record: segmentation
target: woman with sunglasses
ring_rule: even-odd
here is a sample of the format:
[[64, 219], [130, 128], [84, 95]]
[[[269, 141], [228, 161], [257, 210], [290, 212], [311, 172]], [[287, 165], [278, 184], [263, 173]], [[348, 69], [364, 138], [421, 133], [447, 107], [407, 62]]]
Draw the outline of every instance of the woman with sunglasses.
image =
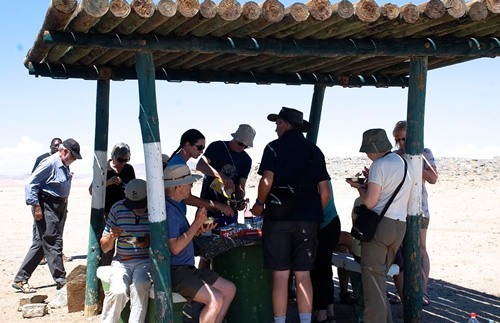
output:
[[[131, 180], [136, 178], [134, 169], [132, 165], [128, 164], [131, 155], [130, 148], [127, 144], [122, 142], [116, 144], [111, 151], [111, 159], [108, 160], [107, 165], [106, 188], [105, 196], [104, 215], [104, 222], [107, 218], [113, 204], [121, 200], [125, 199], [125, 185]], [[100, 265], [110, 265], [116, 249], [112, 248], [109, 252], [103, 253]], [[91, 193], [92, 183], [88, 191]]]
[[[426, 237], [430, 219], [430, 215], [428, 201], [428, 194], [425, 185], [426, 182], [430, 184], [436, 184], [438, 177], [437, 168], [434, 157], [431, 150], [424, 147], [423, 152], [422, 188], [422, 211], [423, 215], [421, 227], [420, 247], [421, 253], [423, 304], [423, 306], [429, 305], [429, 299], [427, 293], [427, 288], [430, 269], [430, 262], [428, 253], [426, 247]], [[395, 152], [402, 156], [405, 154], [405, 144], [407, 128], [407, 121], [399, 121], [395, 126], [393, 133], [397, 149]], [[403, 283], [403, 273], [394, 277], [395, 285], [400, 285], [397, 290], [401, 291]]]
[[[202, 155], [205, 148], [205, 137], [198, 129], [189, 129], [181, 135], [180, 143], [169, 159], [164, 168], [167, 166], [182, 164], [186, 165], [190, 158], [199, 159], [196, 168], [205, 175], [220, 178], [227, 187], [234, 190], [234, 185], [231, 187], [232, 181], [229, 179], [225, 178], [210, 165], [205, 157]], [[209, 210], [219, 211], [226, 215], [231, 217], [234, 216], [234, 212], [232, 208], [226, 204], [207, 199], [202, 199], [195, 196], [191, 195], [181, 204], [184, 208], [186, 204], [198, 207], [203, 207]]]

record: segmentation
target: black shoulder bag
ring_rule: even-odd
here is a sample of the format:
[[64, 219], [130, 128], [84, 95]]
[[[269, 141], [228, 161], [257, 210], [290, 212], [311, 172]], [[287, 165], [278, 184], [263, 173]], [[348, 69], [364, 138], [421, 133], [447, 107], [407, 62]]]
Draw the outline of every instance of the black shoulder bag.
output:
[[391, 204], [395, 198], [402, 186], [405, 180], [407, 171], [407, 164], [406, 159], [402, 158], [405, 164], [404, 175], [403, 179], [396, 189], [391, 197], [385, 206], [380, 215], [374, 211], [366, 207], [366, 205], [362, 204], [354, 208], [354, 213], [356, 213], [357, 217], [354, 222], [353, 226], [351, 230], [351, 235], [355, 238], [361, 241], [366, 242], [371, 241], [376, 231], [378, 224], [383, 217]]
[[297, 195], [299, 192], [302, 181], [308, 173], [311, 166], [314, 154], [314, 145], [310, 143], [310, 153], [305, 167], [302, 171], [299, 181], [299, 187], [295, 188], [291, 185], [281, 186], [273, 186], [270, 191], [265, 202], [265, 207], [263, 214], [266, 218], [275, 221], [287, 220], [296, 207], [297, 201]]

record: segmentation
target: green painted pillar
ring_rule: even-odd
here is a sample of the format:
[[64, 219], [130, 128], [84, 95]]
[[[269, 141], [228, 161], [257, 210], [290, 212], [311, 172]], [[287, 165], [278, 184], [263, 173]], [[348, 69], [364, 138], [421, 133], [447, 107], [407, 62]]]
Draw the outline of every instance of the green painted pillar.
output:
[[410, 175], [413, 181], [413, 185], [411, 190], [407, 221], [407, 228], [404, 243], [404, 322], [422, 322], [423, 315], [422, 310], [422, 289], [421, 266], [420, 237], [420, 227], [422, 219], [422, 163], [425, 103], [427, 71], [427, 57], [412, 57], [410, 64], [410, 71], [407, 112], [407, 131], [405, 144], [406, 156], [409, 163], [409, 167]]
[[163, 169], [161, 159], [161, 149], [155, 87], [155, 69], [152, 52], [136, 52], [136, 69], [138, 80], [140, 105], [139, 118], [143, 140], [147, 186], [148, 206], [150, 225], [151, 240], [150, 253], [155, 296], [155, 322], [173, 322], [174, 318], [170, 270], [170, 253], [168, 247], [167, 236], [166, 211], [163, 178]]
[[314, 91], [311, 104], [311, 109], [309, 119], [310, 124], [311, 122], [311, 130], [307, 134], [307, 139], [316, 144], [319, 131], [319, 126], [321, 118], [322, 109], [325, 92], [326, 86], [318, 84], [314, 86]]
[[85, 303], [84, 312], [86, 316], [93, 316], [98, 314], [99, 296], [99, 281], [96, 275], [97, 268], [100, 260], [101, 250], [99, 241], [104, 228], [104, 208], [106, 183], [107, 161], [108, 131], [109, 117], [109, 104], [110, 80], [98, 80], [97, 85], [96, 114], [93, 170], [92, 195], [90, 223], [87, 262], [86, 284]]

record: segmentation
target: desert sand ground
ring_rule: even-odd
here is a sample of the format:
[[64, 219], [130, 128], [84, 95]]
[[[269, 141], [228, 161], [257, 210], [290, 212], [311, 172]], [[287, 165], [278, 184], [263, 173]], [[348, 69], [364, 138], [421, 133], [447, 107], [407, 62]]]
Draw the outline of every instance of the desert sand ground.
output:
[[[431, 220], [428, 235], [428, 246], [431, 262], [429, 289], [431, 305], [423, 308], [423, 322], [466, 322], [469, 312], [476, 312], [480, 321], [485, 322], [489, 319], [500, 322], [500, 246], [500, 214], [497, 207], [500, 197], [500, 158], [480, 160], [444, 158], [438, 160], [440, 178], [437, 184], [428, 186], [430, 198]], [[0, 286], [0, 322], [20, 322], [24, 320], [18, 309], [19, 299], [25, 295], [16, 292], [11, 286], [14, 276], [30, 245], [31, 239], [32, 217], [29, 209], [24, 202], [24, 186], [26, 178], [4, 178], [0, 179], [0, 205], [2, 212], [4, 229], [0, 260], [1, 275]], [[69, 201], [69, 211], [64, 236], [64, 254], [75, 259], [65, 264], [68, 273], [79, 264], [85, 264], [86, 260], [91, 199], [87, 190], [91, 177], [75, 174], [72, 190]], [[345, 177], [351, 177], [370, 162], [365, 158], [328, 158], [328, 168], [332, 179], [336, 204], [344, 230], [350, 230], [350, 215], [352, 203], [358, 193], [343, 181]], [[38, 293], [48, 295], [48, 302], [55, 296], [55, 286], [46, 265], [38, 267], [29, 283], [38, 288]], [[98, 322], [100, 317], [86, 317], [80, 312], [68, 314], [66, 308], [50, 310], [48, 315], [31, 321], [70, 322]], [[254, 169], [247, 183], [248, 196], [254, 201], [259, 178]], [[391, 305], [395, 322], [402, 322], [402, 305]], [[139, 177], [145, 178], [141, 165], [135, 165]], [[390, 278], [388, 290], [395, 291]], [[346, 312], [345, 307], [338, 306], [341, 312]], [[201, 188], [197, 182], [194, 192]]]

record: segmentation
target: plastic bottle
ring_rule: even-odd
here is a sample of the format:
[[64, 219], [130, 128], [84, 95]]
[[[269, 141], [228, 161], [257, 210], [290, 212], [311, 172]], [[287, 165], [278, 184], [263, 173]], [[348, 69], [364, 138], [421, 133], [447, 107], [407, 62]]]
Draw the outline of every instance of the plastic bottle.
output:
[[244, 222], [247, 228], [252, 228], [254, 215], [251, 212], [249, 208], [249, 198], [245, 199], [245, 203], [244, 218]]
[[476, 317], [476, 313], [470, 313], [470, 317], [468, 321], [466, 322], [471, 323], [479, 323], [479, 322]]

